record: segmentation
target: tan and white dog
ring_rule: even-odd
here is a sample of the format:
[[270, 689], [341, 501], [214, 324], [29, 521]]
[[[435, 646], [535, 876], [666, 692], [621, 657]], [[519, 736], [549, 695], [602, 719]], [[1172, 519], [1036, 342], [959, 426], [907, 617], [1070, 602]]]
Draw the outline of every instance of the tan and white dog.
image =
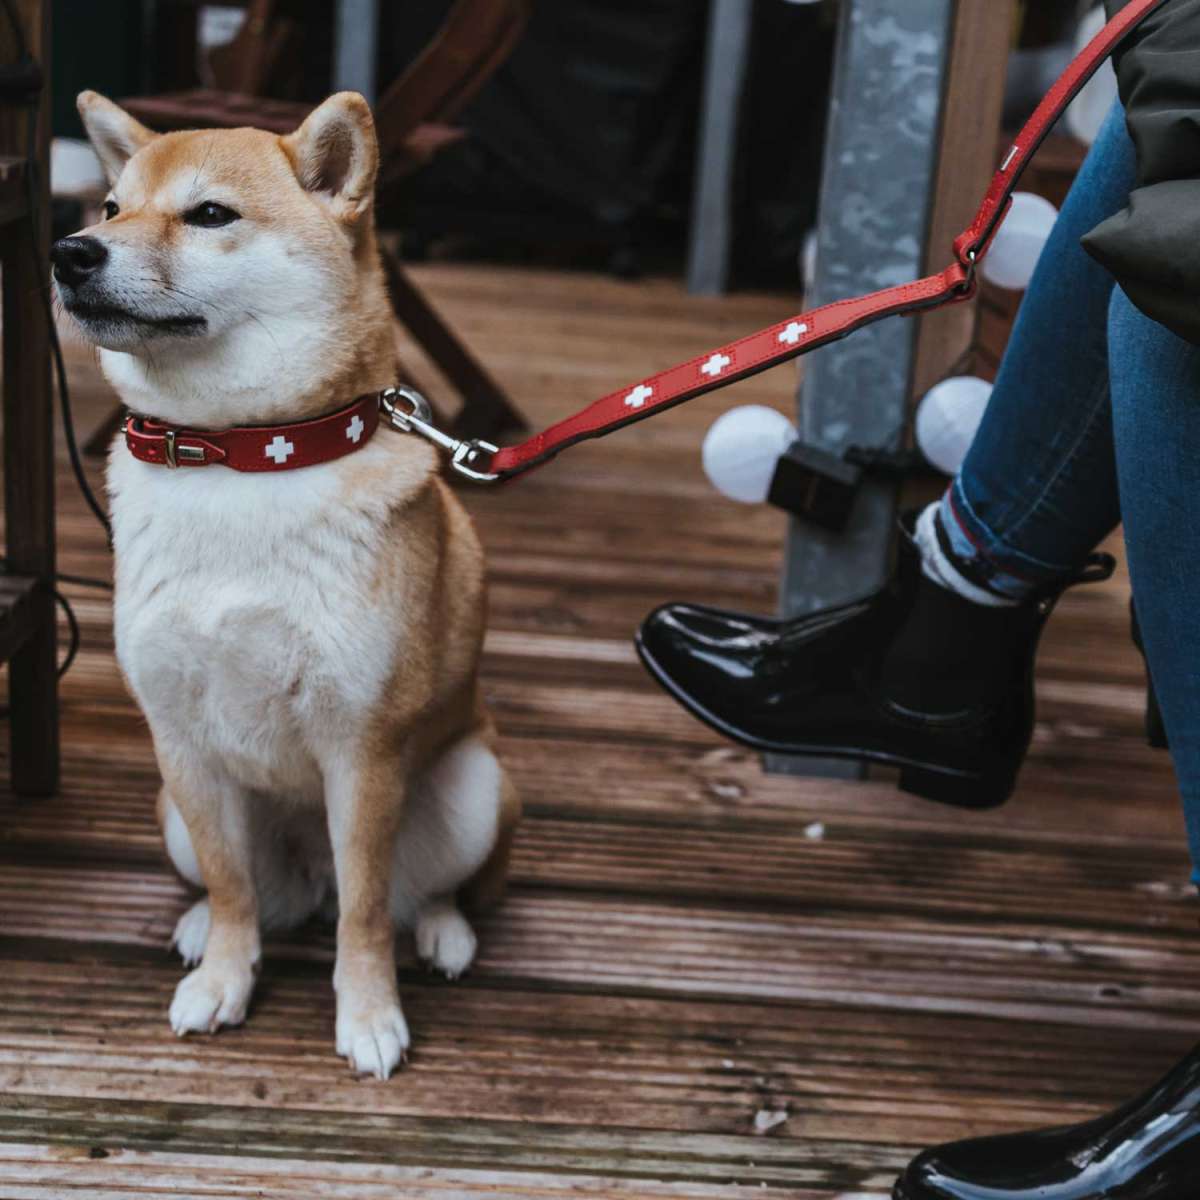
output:
[[[176, 1033], [209, 1032], [244, 1020], [260, 962], [260, 933], [296, 926], [321, 910], [337, 912], [336, 1046], [356, 1071], [386, 1078], [404, 1057], [409, 1038], [396, 987], [395, 927], [415, 928], [418, 954], [452, 977], [469, 967], [477, 944], [457, 900], [487, 905], [502, 889], [519, 801], [496, 756], [477, 678], [485, 615], [483, 559], [470, 519], [438, 477], [434, 451], [418, 439], [381, 430], [364, 448], [339, 460], [281, 473], [243, 474], [221, 466], [175, 471], [136, 460], [118, 437], [107, 468], [116, 556], [115, 635], [120, 666], [149, 723], [163, 779], [159, 808], [168, 853], [181, 874], [208, 893], [180, 919], [174, 942], [193, 971], [177, 987], [169, 1017]], [[56, 246], [56, 274], [61, 302], [99, 352], [104, 373], [133, 412], [200, 430], [299, 421], [333, 410], [395, 381], [392, 319], [377, 253], [371, 206], [378, 156], [370, 108], [354, 93], [335, 94], [286, 138], [251, 129], [153, 134], [107, 98], [85, 91], [78, 108], [112, 185], [105, 220]]]

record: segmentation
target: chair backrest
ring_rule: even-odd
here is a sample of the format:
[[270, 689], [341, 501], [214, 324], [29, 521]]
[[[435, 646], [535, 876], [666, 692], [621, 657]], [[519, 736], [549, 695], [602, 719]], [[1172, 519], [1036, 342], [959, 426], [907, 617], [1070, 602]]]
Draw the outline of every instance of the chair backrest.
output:
[[376, 122], [382, 157], [400, 151], [409, 135], [422, 123], [449, 123], [469, 102], [508, 57], [530, 18], [533, 0], [456, 0], [440, 31], [402, 75], [388, 87], [376, 105]]
[[220, 90], [248, 96], [257, 96], [263, 93], [280, 46], [289, 34], [278, 13], [278, 0], [250, 0], [244, 20], [237, 34], [231, 42], [214, 50], [208, 58], [214, 85]]

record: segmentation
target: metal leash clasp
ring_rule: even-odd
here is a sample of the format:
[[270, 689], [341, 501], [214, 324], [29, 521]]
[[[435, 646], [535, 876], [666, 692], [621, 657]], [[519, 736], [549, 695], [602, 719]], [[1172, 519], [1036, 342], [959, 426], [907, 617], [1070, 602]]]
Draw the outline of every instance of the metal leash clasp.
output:
[[971, 248], [961, 257], [960, 262], [964, 269], [965, 275], [963, 282], [958, 285], [956, 291], [958, 295], [964, 298], [973, 298], [977, 290], [980, 265], [980, 258], [978, 249]]
[[432, 409], [425, 397], [412, 388], [401, 385], [385, 389], [380, 395], [379, 400], [381, 410], [392, 427], [402, 432], [414, 433], [431, 442], [449, 454], [451, 466], [457, 473], [474, 482], [483, 483], [495, 482], [501, 478], [499, 474], [480, 469], [485, 458], [490, 463], [492, 455], [498, 453], [498, 447], [481, 439], [458, 439], [437, 428], [433, 423]]

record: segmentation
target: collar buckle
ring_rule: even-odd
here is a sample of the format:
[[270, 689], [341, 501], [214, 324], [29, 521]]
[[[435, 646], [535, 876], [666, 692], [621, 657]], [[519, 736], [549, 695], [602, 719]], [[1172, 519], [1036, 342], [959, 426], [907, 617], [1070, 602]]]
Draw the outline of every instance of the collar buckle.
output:
[[194, 465], [207, 465], [208, 460], [204, 447], [179, 444], [177, 440], [177, 430], [168, 427], [164, 432], [164, 456], [166, 465], [172, 469], [178, 468], [181, 462]]

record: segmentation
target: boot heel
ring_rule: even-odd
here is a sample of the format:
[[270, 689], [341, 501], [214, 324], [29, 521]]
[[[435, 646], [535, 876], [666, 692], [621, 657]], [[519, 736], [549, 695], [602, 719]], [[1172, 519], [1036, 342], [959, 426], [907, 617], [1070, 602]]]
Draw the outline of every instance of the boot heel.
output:
[[1157, 697], [1152, 682], [1148, 680], [1146, 700], [1145, 728], [1147, 740], [1150, 747], [1158, 749], [1169, 749], [1169, 743]]
[[[1145, 734], [1150, 747], [1158, 749], [1169, 749], [1169, 743], [1148, 663], [1146, 663], [1146, 691]], [[1134, 602], [1131, 597], [1130, 605], [1131, 617], [1131, 634], [1133, 642], [1145, 661], [1145, 650]]]
[[935, 802], [963, 808], [980, 809], [995, 808], [1005, 803], [1013, 789], [1016, 779], [999, 779], [988, 777], [962, 777], [917, 767], [901, 768], [899, 787], [901, 791]]

